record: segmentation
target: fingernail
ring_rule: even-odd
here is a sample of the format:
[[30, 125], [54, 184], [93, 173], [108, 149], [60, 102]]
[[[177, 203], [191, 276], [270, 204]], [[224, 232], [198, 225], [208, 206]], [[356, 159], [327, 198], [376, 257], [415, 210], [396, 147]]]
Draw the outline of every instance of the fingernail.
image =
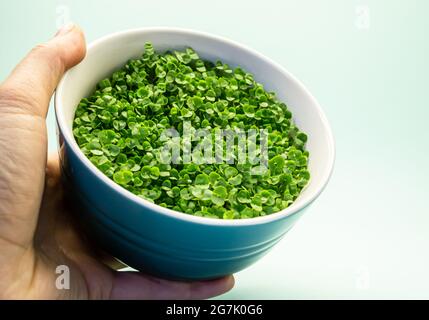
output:
[[75, 24], [70, 22], [66, 24], [62, 27], [60, 29], [56, 34], [55, 36], [61, 36], [66, 34], [75, 28]]

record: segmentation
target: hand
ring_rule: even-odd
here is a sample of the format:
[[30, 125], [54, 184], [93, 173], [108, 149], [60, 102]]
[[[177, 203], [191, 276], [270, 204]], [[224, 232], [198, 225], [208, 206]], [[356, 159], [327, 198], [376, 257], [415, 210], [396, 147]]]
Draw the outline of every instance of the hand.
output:
[[[86, 53], [84, 36], [78, 27], [71, 25], [60, 30], [55, 37], [47, 43], [36, 47], [16, 68], [0, 87], [0, 298], [10, 299], [171, 299], [206, 298], [224, 293], [233, 287], [234, 281], [232, 276], [216, 280], [186, 283], [164, 280], [136, 272], [118, 272], [107, 266], [93, 248], [82, 238], [72, 220], [72, 208], [63, 197], [64, 193], [59, 178], [59, 166], [58, 159], [54, 157], [47, 161], [47, 136], [45, 119], [51, 97], [64, 72], [81, 61]], [[56, 268], [60, 265], [67, 265], [70, 269], [70, 290], [61, 290], [56, 288]]]

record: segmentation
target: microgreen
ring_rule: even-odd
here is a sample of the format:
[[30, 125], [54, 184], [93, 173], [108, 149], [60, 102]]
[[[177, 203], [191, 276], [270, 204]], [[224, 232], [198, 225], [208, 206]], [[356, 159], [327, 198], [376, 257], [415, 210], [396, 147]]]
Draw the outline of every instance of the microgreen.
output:
[[[221, 219], [239, 219], [252, 218], [274, 213], [286, 208], [292, 204], [309, 181], [308, 161], [309, 153], [305, 149], [308, 136], [299, 130], [292, 120], [292, 114], [285, 103], [279, 101], [274, 93], [266, 91], [263, 85], [254, 80], [253, 75], [238, 67], [234, 68], [220, 61], [214, 62], [202, 60], [195, 51], [189, 48], [183, 51], [156, 52], [151, 44], [147, 43], [143, 54], [140, 58], [129, 60], [125, 66], [99, 82], [93, 94], [81, 100], [76, 110], [73, 126], [73, 134], [82, 151], [96, 167], [115, 182], [140, 197], [167, 208], [193, 215]], [[176, 127], [182, 133], [184, 121], [189, 121], [195, 129], [207, 129], [213, 136], [218, 129], [242, 130], [265, 129], [268, 133], [268, 157], [267, 168], [247, 159], [246, 163], [229, 162], [217, 163], [205, 163], [201, 152], [194, 152], [191, 163], [167, 164], [162, 160], [167, 156], [161, 151], [167, 140], [162, 135], [163, 130]], [[236, 147], [231, 153], [225, 152], [224, 159], [237, 160], [239, 151]], [[182, 137], [175, 141], [185, 147], [186, 143]]]

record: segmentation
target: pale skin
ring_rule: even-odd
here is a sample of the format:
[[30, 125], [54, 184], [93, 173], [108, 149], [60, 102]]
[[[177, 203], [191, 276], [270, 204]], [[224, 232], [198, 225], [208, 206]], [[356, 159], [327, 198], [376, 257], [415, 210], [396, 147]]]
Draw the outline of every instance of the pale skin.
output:
[[[52, 40], [33, 49], [0, 86], [0, 299], [204, 299], [224, 293], [233, 288], [234, 280], [232, 276], [210, 281], [188, 282], [168, 281], [138, 272], [119, 272], [115, 270], [119, 265], [112, 259], [98, 252], [82, 235], [73, 219], [73, 209], [64, 197], [63, 186], [60, 181], [59, 161], [57, 157], [47, 157], [47, 145], [46, 116], [51, 97], [64, 72], [78, 63], [84, 58], [86, 51], [84, 35], [77, 26], [69, 25], [58, 32]], [[56, 269], [58, 265], [67, 265], [70, 269], [70, 290], [58, 290], [55, 284], [58, 276]]]

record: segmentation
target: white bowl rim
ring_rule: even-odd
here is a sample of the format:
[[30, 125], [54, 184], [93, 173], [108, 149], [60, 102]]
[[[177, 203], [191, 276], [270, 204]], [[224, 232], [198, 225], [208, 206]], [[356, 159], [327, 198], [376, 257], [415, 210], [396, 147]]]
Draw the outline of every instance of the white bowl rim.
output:
[[85, 166], [103, 182], [120, 194], [129, 200], [152, 210], [158, 213], [180, 220], [207, 225], [220, 226], [244, 226], [264, 224], [283, 219], [300, 211], [312, 203], [320, 194], [326, 186], [332, 174], [335, 160], [335, 143], [331, 128], [327, 119], [321, 107], [315, 98], [299, 80], [279, 64], [262, 54], [251, 48], [229, 39], [208, 33], [185, 28], [167, 27], [144, 27], [142, 28], [130, 29], [117, 32], [106, 35], [91, 43], [87, 47], [88, 52], [102, 43], [116, 38], [118, 39], [126, 35], [143, 33], [148, 32], [169, 32], [180, 33], [207, 38], [213, 40], [223, 42], [231, 46], [234, 46], [243, 51], [247, 51], [267, 63], [272, 65], [283, 73], [299, 86], [311, 101], [320, 118], [326, 132], [328, 140], [328, 148], [324, 151], [327, 152], [328, 164], [327, 168], [323, 174], [319, 184], [313, 193], [308, 196], [306, 200], [296, 205], [294, 203], [289, 207], [273, 214], [253, 218], [228, 220], [229, 219], [218, 219], [196, 216], [173, 210], [157, 205], [135, 195], [124, 188], [118, 185], [112, 180], [106, 176], [97, 168], [90, 161], [83, 153], [80, 149], [65, 121], [61, 106], [61, 98], [64, 87], [68, 77], [68, 71], [63, 77], [56, 90], [54, 99], [56, 119], [61, 133], [71, 149], [79, 158]]

